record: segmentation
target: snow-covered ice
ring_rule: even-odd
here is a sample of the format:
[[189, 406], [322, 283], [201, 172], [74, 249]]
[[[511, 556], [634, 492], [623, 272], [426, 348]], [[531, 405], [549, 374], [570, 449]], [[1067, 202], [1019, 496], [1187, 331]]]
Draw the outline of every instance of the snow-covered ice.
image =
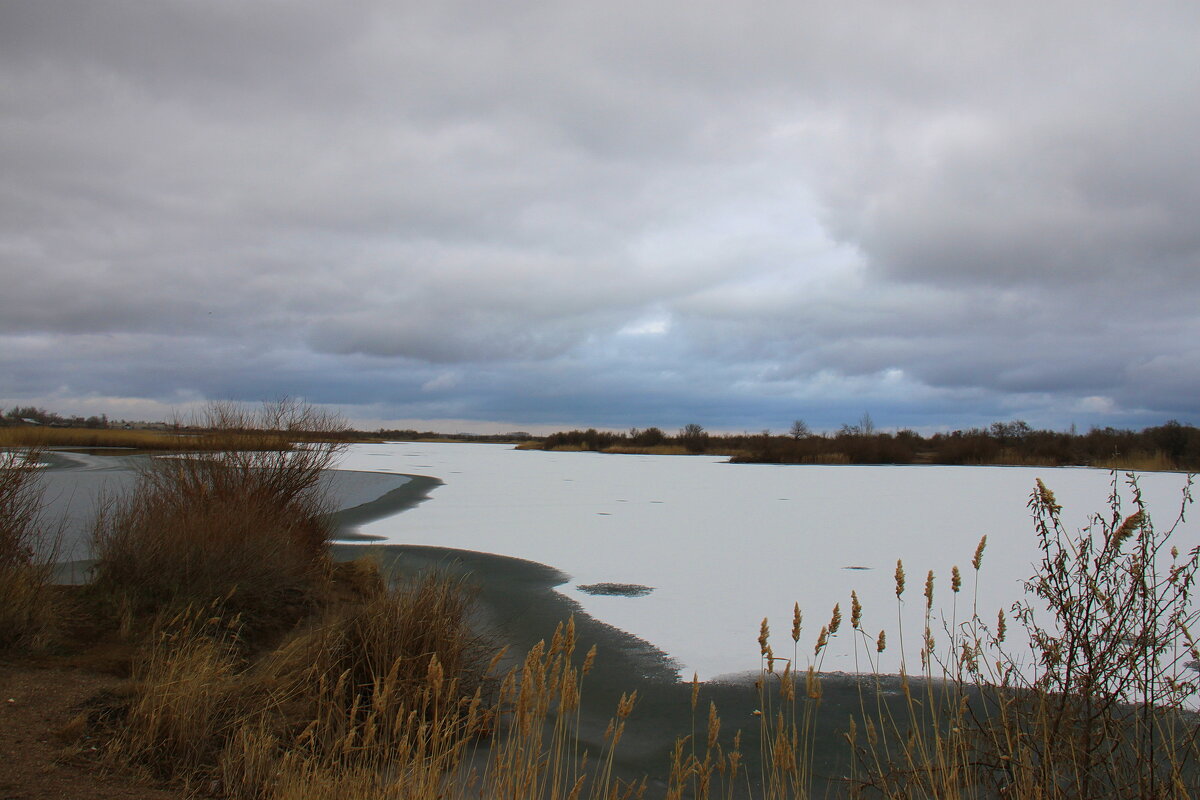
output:
[[[678, 663], [683, 677], [707, 679], [759, 668], [759, 621], [769, 616], [776, 654], [791, 657], [792, 604], [798, 601], [805, 615], [799, 666], [806, 666], [816, 634], [839, 602], [846, 621], [824, 656], [822, 670], [867, 670], [865, 660], [856, 661], [849, 629], [850, 591], [856, 589], [864, 607], [863, 625], [872, 635], [887, 628], [889, 643], [881, 669], [898, 671], [900, 655], [893, 576], [897, 559], [903, 559], [907, 575], [904, 616], [908, 670], [917, 669], [925, 574], [935, 570], [935, 608], [951, 618], [950, 569], [957, 564], [964, 573], [964, 589], [957, 599], [957, 618], [969, 615], [975, 580], [969, 564], [981, 535], [989, 536], [978, 587], [980, 614], [988, 620], [1023, 596], [1022, 580], [1032, 575], [1038, 556], [1027, 500], [1038, 476], [1055, 492], [1070, 531], [1085, 525], [1088, 515], [1105, 509], [1112, 476], [1103, 470], [1003, 467], [733, 465], [720, 458], [517, 451], [503, 445], [398, 443], [351, 446], [342, 462], [342, 468], [433, 475], [446, 482], [418, 507], [362, 527], [362, 531], [394, 542], [490, 552], [546, 563], [572, 576], [559, 590], [578, 602], [587, 613], [660, 647]], [[1141, 475], [1141, 485], [1156, 523], [1166, 526], [1178, 513], [1183, 474]], [[605, 582], [653, 586], [649, 595], [633, 597], [587, 594], [576, 587]], [[1197, 527], [1189, 522], [1177, 534], [1181, 551], [1197, 545]]]

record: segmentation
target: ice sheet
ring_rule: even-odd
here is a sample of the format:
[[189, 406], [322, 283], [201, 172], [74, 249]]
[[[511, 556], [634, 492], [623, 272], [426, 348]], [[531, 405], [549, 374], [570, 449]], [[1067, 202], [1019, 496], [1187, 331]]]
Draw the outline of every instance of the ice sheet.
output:
[[[792, 604], [798, 601], [806, 617], [798, 661], [804, 668], [818, 630], [828, 621], [834, 603], [840, 603], [846, 621], [819, 665], [825, 670], [866, 671], [865, 651], [849, 633], [850, 592], [856, 589], [864, 607], [863, 625], [872, 638], [885, 627], [889, 642], [880, 666], [886, 672], [898, 671], [901, 657], [893, 576], [897, 559], [903, 559], [908, 578], [903, 608], [907, 669], [918, 670], [925, 572], [935, 571], [935, 608], [949, 622], [969, 615], [975, 588], [970, 562], [980, 536], [989, 536], [978, 587], [979, 612], [987, 621], [1024, 596], [1021, 580], [1031, 575], [1038, 556], [1027, 500], [1038, 476], [1055, 492], [1070, 530], [1085, 524], [1087, 515], [1104, 509], [1112, 478], [1106, 471], [1072, 468], [825, 466], [733, 465], [719, 458], [518, 451], [503, 445], [401, 443], [352, 446], [342, 461], [343, 468], [432, 475], [445, 481], [427, 503], [363, 527], [362, 531], [391, 541], [499, 553], [549, 564], [573, 576], [560, 590], [596, 617], [648, 641], [672, 655], [686, 680], [696, 671], [702, 679], [759, 668], [759, 621], [769, 616], [776, 655], [791, 657]], [[1164, 525], [1178, 512], [1184, 475], [1166, 473], [1142, 475], [1141, 484], [1155, 520]], [[591, 595], [575, 587], [598, 583], [640, 584], [654, 589], [645, 596]], [[955, 605], [948, 585], [953, 564], [964, 572], [964, 586]], [[1197, 526], [1189, 523], [1178, 536], [1181, 551], [1197, 544]]]

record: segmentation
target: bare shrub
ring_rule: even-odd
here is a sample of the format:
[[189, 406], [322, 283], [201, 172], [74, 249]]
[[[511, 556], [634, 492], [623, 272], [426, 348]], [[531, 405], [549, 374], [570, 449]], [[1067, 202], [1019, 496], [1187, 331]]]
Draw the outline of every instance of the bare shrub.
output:
[[299, 404], [283, 401], [253, 413], [232, 405], [215, 405], [208, 409], [202, 450], [154, 460], [142, 473], [135, 490], [100, 509], [92, 538], [97, 558], [94, 586], [102, 593], [132, 606], [135, 611], [155, 610], [165, 604], [179, 606], [221, 598], [227, 612], [240, 614], [248, 627], [289, 625], [310, 608], [327, 575], [331, 508], [319, 485], [322, 472], [331, 466], [341, 446], [335, 439], [320, 436], [337, 433], [336, 421]]
[[[1042, 556], [1038, 571], [1026, 584], [1026, 591], [1050, 613], [1044, 623], [1029, 600], [1014, 605], [1015, 616], [1028, 632], [1037, 671], [1031, 682], [1024, 681], [1015, 668], [1008, 670], [1021, 691], [1001, 694], [1007, 714], [989, 719], [984, 729], [1000, 747], [987, 748], [1009, 763], [1010, 780], [1045, 797], [1142, 796], [1188, 796], [1196, 786], [1196, 721], [1187, 719], [1200, 693], [1196, 671], [1197, 651], [1191, 632], [1197, 617], [1190, 598], [1200, 560], [1200, 546], [1183, 554], [1170, 543], [1192, 499], [1190, 477], [1177, 516], [1167, 528], [1155, 528], [1134, 475], [1127, 477], [1133, 508], [1124, 511], [1115, 474], [1107, 512], [1093, 516], [1089, 525], [1077, 533], [1066, 532], [1054, 494], [1039, 480], [1030, 500]], [[1003, 741], [995, 728], [1003, 722]]]
[[40, 539], [39, 525], [42, 505], [42, 492], [37, 483], [37, 468], [39, 453], [33, 449], [0, 450], [0, 568], [29, 565], [35, 559]]

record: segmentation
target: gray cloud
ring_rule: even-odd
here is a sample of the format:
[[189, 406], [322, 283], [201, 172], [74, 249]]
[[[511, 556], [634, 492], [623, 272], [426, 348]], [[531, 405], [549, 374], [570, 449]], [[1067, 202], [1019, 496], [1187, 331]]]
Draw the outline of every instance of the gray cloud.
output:
[[727, 429], [785, 426], [795, 415], [834, 425], [870, 409], [882, 425], [958, 425], [1019, 414], [1041, 423], [1145, 424], [1197, 415], [1200, 179], [1199, 10], [1112, 2], [960, 6], [878, 3], [831, 7], [618, 2], [588, 9], [574, 4], [445, 2], [418, 9], [371, 2], [236, 6], [175, 0], [152, 6], [117, 2], [7, 4], [0, 12], [0, 344], [0, 402], [39, 400], [60, 406], [299, 394], [372, 417], [673, 426], [690, 419]]

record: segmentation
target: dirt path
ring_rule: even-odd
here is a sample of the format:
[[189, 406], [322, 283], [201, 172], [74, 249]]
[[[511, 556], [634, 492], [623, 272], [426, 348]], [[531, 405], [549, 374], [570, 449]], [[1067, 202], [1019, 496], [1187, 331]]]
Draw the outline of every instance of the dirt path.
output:
[[86, 755], [96, 744], [84, 738], [81, 711], [87, 701], [118, 686], [120, 682], [116, 677], [78, 669], [65, 669], [61, 667], [0, 664], [0, 800], [87, 799], [182, 800], [182, 793], [157, 789], [119, 775], [104, 775]]

